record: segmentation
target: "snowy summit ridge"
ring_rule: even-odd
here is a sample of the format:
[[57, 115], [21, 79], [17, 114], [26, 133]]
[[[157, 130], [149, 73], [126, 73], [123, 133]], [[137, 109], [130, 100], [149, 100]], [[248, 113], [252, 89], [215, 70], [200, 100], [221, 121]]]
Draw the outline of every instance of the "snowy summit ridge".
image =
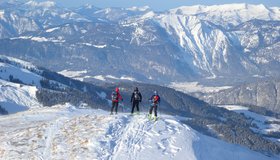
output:
[[32, 0], [25, 3], [25, 5], [32, 7], [38, 7], [49, 8], [54, 6], [57, 4], [53, 1], [49, 1], [37, 2]]
[[120, 159], [125, 159], [146, 160], [151, 159], [202, 160], [206, 159], [225, 160], [246, 160], [250, 159], [259, 160], [273, 160], [277, 158], [267, 157], [261, 154], [242, 147], [226, 143], [221, 141], [201, 134], [195, 131], [186, 125], [180, 122], [180, 118], [164, 115], [157, 122], [149, 121], [145, 115], [132, 116], [122, 113], [118, 115], [107, 116], [108, 112], [100, 110], [85, 110], [77, 109], [73, 106], [68, 104], [64, 105], [60, 105], [49, 108], [35, 110], [8, 117], [0, 117], [0, 125], [5, 127], [0, 130], [0, 154], [2, 158], [29, 159], [29, 158], [42, 159], [111, 159], [115, 160]]
[[216, 24], [221, 22], [225, 25], [231, 24], [236, 25], [253, 19], [272, 20], [280, 20], [280, 11], [278, 7], [269, 8], [262, 4], [256, 5], [243, 3], [239, 4], [238, 3], [236, 4], [230, 4], [218, 5], [206, 6], [202, 5], [190, 6], [184, 6], [176, 8], [169, 10], [169, 13], [174, 14], [181, 14], [187, 16], [194, 15], [192, 16], [197, 16], [202, 19], [216, 22]]

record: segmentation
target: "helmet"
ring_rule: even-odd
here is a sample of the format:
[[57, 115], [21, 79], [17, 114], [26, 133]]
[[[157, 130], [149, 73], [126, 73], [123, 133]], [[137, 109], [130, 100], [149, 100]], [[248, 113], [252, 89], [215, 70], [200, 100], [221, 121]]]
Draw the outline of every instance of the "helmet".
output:
[[157, 91], [154, 91], [154, 95], [157, 95]]
[[135, 91], [138, 91], [138, 87], [135, 87]]
[[117, 92], [119, 92], [119, 88], [117, 86], [115, 90]]

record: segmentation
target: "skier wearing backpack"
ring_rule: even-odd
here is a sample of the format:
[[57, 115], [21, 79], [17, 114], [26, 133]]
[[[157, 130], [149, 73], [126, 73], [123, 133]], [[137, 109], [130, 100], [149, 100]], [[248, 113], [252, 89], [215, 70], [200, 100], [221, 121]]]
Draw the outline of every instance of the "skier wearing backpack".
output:
[[112, 103], [111, 114], [113, 114], [113, 111], [115, 107], [115, 112], [117, 115], [118, 108], [118, 104], [120, 100], [123, 101], [123, 99], [119, 92], [119, 88], [116, 88], [115, 91], [112, 92], [111, 97]]
[[132, 108], [131, 114], [135, 113], [134, 112], [134, 108], [136, 107], [138, 114], [139, 112], [139, 104], [142, 100], [142, 96], [137, 87], [136, 87], [133, 93], [132, 94], [131, 98]]
[[151, 106], [149, 112], [149, 118], [153, 117], [152, 116], [152, 112], [154, 109], [155, 121], [157, 118], [157, 109], [159, 105], [160, 101], [160, 97], [157, 92], [158, 91], [154, 91], [154, 93], [150, 99], [148, 100], [151, 102]]

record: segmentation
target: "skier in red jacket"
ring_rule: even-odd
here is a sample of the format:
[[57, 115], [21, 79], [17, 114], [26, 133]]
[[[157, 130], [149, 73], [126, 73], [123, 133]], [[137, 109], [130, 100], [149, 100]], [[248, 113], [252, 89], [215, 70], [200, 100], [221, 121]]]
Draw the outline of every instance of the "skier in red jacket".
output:
[[119, 101], [123, 101], [123, 99], [119, 92], [119, 88], [118, 87], [115, 89], [116, 90], [112, 92], [111, 97], [112, 103], [111, 114], [113, 114], [113, 111], [115, 107], [115, 112], [117, 115]]
[[159, 105], [160, 101], [160, 97], [157, 92], [158, 91], [154, 91], [154, 93], [150, 99], [149, 98], [150, 102], [152, 102], [150, 107], [149, 114], [149, 118], [153, 117], [152, 116], [152, 111], [154, 110], [155, 117], [154, 118], [156, 121], [157, 117], [157, 109]]

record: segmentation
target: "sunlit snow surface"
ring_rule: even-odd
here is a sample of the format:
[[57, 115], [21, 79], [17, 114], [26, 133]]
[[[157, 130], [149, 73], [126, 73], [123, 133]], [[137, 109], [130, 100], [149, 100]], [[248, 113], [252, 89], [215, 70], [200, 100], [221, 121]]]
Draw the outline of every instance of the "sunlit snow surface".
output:
[[5, 63], [0, 62], [0, 75], [1, 79], [8, 80], [10, 79], [10, 75], [11, 77], [12, 75], [13, 79], [18, 79], [22, 81], [22, 82], [26, 84], [30, 84], [38, 86], [40, 86], [40, 80], [43, 79], [40, 75], [33, 73], [32, 72], [28, 70], [23, 68], [24, 67], [19, 67], [15, 65], [12, 65]]
[[236, 145], [229, 144], [219, 140], [202, 135], [192, 129], [179, 121], [183, 117], [175, 117], [161, 114], [159, 121], [149, 121], [144, 113], [132, 116], [126, 113], [120, 113], [117, 115], [109, 115], [107, 111], [86, 109], [78, 109], [68, 104], [48, 108], [32, 109], [28, 111], [6, 116], [0, 116], [0, 159], [84, 159], [120, 159], [124, 160], [129, 159], [142, 159], [146, 160], [155, 159], [168, 160], [172, 159], [181, 160], [205, 160], [237, 160], [245, 160], [252, 159], [256, 160], [277, 159], [275, 158], [267, 157], [261, 154]]
[[17, 84], [8, 82], [0, 79], [0, 103], [1, 107], [7, 111], [9, 113], [14, 113], [19, 112], [30, 109], [31, 108], [36, 108], [41, 107], [41, 105], [38, 101], [36, 97], [36, 93], [37, 89], [35, 86], [30, 86]]

